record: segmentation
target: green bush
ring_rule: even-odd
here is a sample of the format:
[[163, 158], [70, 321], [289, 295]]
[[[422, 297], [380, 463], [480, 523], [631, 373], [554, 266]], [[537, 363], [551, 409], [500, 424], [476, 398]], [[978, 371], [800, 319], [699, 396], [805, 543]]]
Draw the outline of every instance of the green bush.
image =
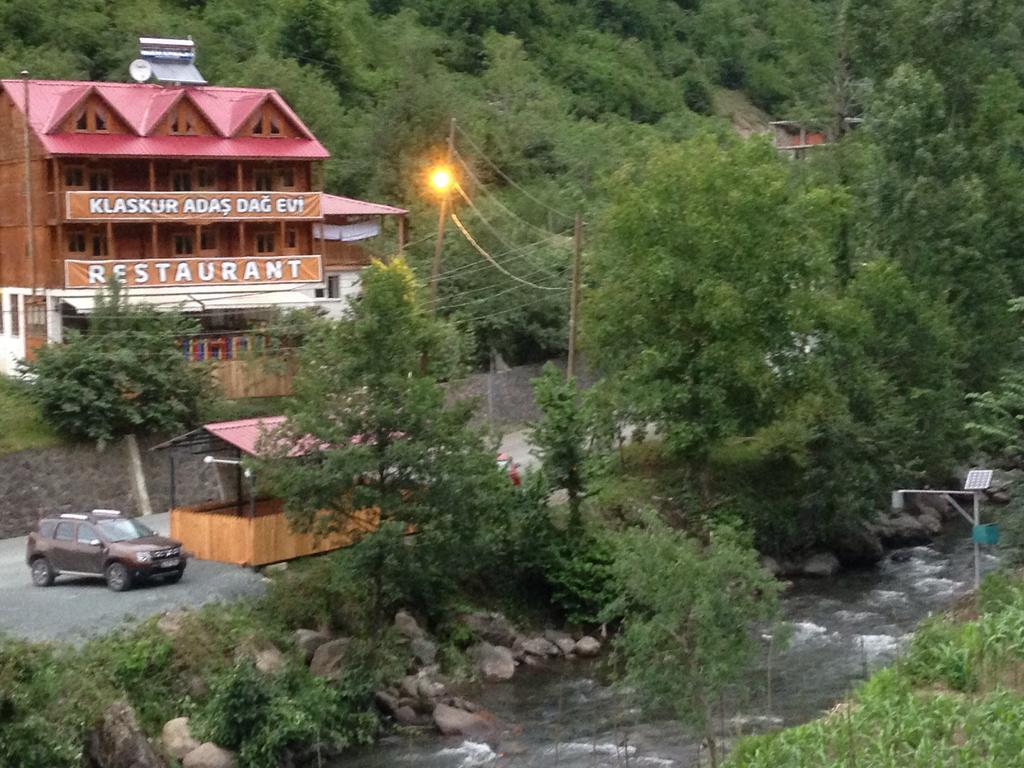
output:
[[368, 743], [376, 733], [377, 719], [367, 706], [364, 692], [355, 700], [344, 689], [312, 674], [304, 667], [292, 666], [275, 675], [262, 674], [250, 661], [242, 661], [225, 670], [211, 681], [212, 694], [193, 719], [197, 737], [237, 751], [241, 768], [276, 768], [292, 757], [306, 753], [333, 752], [355, 744]]

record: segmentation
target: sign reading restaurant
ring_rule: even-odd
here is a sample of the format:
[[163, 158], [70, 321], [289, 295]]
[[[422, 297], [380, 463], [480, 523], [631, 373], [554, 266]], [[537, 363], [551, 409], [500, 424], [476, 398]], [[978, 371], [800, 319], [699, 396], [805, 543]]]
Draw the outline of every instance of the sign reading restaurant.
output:
[[66, 193], [67, 219], [73, 221], [106, 221], [221, 220], [318, 220], [322, 218], [321, 197], [319, 192], [295, 193], [271, 192], [122, 192], [70, 191]]
[[65, 288], [97, 288], [107, 284], [111, 277], [116, 277], [123, 285], [137, 287], [174, 287], [212, 285], [247, 285], [285, 283], [317, 283], [322, 281], [321, 258], [315, 255], [230, 258], [191, 258], [132, 260], [109, 260], [99, 261], [65, 260]]

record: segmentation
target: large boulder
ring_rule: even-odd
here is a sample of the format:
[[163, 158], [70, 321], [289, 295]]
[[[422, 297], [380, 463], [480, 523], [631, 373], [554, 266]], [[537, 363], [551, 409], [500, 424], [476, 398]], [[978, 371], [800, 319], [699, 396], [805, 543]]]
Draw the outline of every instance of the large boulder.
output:
[[327, 633], [308, 629], [298, 629], [293, 634], [293, 640], [295, 645], [304, 656], [306, 663], [310, 662], [318, 648], [331, 640], [331, 636]]
[[586, 658], [595, 657], [600, 653], [601, 647], [601, 643], [595, 638], [591, 636], [585, 636], [576, 642], [575, 650], [575, 654], [581, 657]]
[[265, 674], [275, 674], [281, 671], [285, 665], [285, 659], [280, 650], [269, 641], [263, 640], [249, 639], [240, 644], [236, 652], [236, 659], [250, 659], [259, 671]]
[[832, 545], [832, 549], [842, 565], [848, 567], [863, 567], [875, 565], [885, 557], [885, 550], [876, 528], [868, 525], [860, 525], [849, 530], [836, 538]]
[[903, 513], [899, 514], [886, 514], [880, 515], [875, 523], [874, 528], [885, 546], [894, 548], [921, 545], [931, 541], [932, 536], [920, 519], [909, 514]]
[[516, 629], [502, 613], [492, 613], [478, 612], [460, 616], [460, 620], [465, 624], [482, 640], [494, 645], [510, 647], [515, 643], [518, 633]]
[[410, 614], [403, 610], [399, 610], [394, 617], [394, 625], [398, 633], [411, 640], [421, 639], [426, 637], [426, 633], [419, 625], [415, 618]]
[[470, 653], [475, 660], [481, 676], [485, 681], [495, 682], [511, 680], [515, 671], [515, 660], [510, 649], [506, 647], [493, 645], [486, 642], [482, 642], [473, 647]]
[[443, 683], [426, 676], [418, 677], [416, 689], [418, 697], [425, 700], [433, 700], [438, 699], [445, 695], [447, 691], [446, 687]]
[[346, 658], [350, 641], [346, 638], [339, 638], [320, 645], [316, 650], [310, 664], [310, 671], [315, 675], [335, 680], [340, 674]]
[[535, 637], [522, 640], [518, 643], [524, 654], [540, 657], [553, 657], [558, 656], [562, 653], [555, 644], [543, 637]]
[[161, 743], [165, 752], [169, 755], [180, 760], [200, 746], [200, 742], [191, 735], [189, 727], [189, 720], [186, 716], [169, 720], [164, 726], [161, 733]]
[[438, 648], [436, 643], [426, 638], [416, 638], [411, 640], [409, 647], [412, 654], [415, 659], [420, 665], [427, 666], [434, 664], [438, 652]]
[[158, 755], [150, 743], [139, 725], [134, 711], [126, 701], [117, 701], [110, 705], [104, 713], [90, 736], [88, 747], [89, 763], [97, 768], [165, 768], [166, 764]]
[[943, 521], [940, 513], [934, 510], [927, 510], [918, 515], [918, 520], [927, 533], [933, 536], [939, 535], [943, 529]]
[[182, 768], [235, 768], [235, 758], [233, 753], [210, 742], [206, 742], [188, 754], [182, 761]]
[[836, 575], [840, 568], [840, 563], [837, 557], [830, 552], [823, 552], [814, 554], [807, 558], [804, 562], [801, 569], [801, 574], [805, 576], [820, 578], [830, 578]]
[[497, 730], [495, 722], [480, 713], [472, 713], [441, 703], [434, 708], [432, 717], [436, 727], [444, 736], [458, 736], [478, 740], [486, 740], [494, 737]]
[[575, 648], [575, 641], [573, 637], [565, 632], [554, 630], [546, 630], [544, 634], [545, 639], [554, 644], [558, 649], [562, 655], [567, 656], [573, 653]]

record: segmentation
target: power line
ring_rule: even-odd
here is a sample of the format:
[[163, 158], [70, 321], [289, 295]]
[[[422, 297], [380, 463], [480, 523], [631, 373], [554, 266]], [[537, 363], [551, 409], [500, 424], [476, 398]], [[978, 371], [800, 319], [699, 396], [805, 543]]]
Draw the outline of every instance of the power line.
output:
[[524, 284], [539, 290], [554, 291], [561, 291], [568, 290], [564, 287], [558, 287], [542, 286], [519, 277], [510, 272], [499, 264], [473, 237], [468, 231], [455, 213], [451, 213], [450, 217], [455, 224], [457, 228], [466, 240], [497, 269], [510, 278]]
[[460, 153], [456, 152], [456, 158], [462, 167], [473, 181], [478, 189], [488, 196], [488, 197], [495, 205], [503, 210], [509, 215], [531, 228], [544, 233], [550, 232], [549, 231], [530, 222], [512, 210], [501, 201], [494, 193], [489, 191]]
[[553, 207], [538, 198], [510, 177], [493, 161], [461, 126], [456, 126], [459, 132], [477, 152], [492, 168], [500, 177], [527, 197], [548, 210], [567, 219], [574, 219], [574, 214], [568, 214]]

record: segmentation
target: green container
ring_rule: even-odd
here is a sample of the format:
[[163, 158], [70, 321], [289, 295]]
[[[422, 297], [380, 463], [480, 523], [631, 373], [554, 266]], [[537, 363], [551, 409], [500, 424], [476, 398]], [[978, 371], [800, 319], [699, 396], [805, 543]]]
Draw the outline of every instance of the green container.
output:
[[981, 544], [992, 545], [998, 544], [1000, 536], [999, 528], [997, 524], [981, 524], [973, 527], [972, 538], [974, 541]]

